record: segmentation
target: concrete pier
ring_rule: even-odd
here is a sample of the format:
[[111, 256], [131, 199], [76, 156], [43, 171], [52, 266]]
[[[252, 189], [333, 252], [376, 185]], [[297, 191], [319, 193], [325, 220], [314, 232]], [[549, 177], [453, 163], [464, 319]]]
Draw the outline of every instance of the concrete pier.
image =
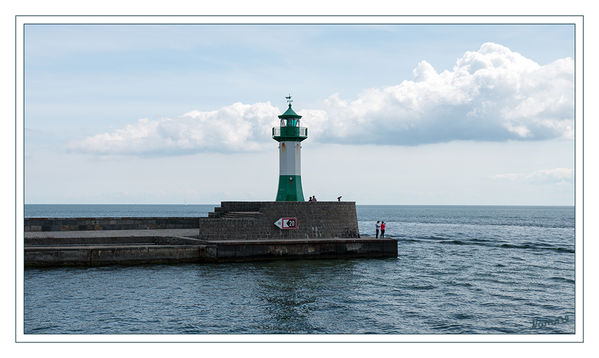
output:
[[[397, 257], [397, 240], [391, 238], [377, 239], [369, 237], [360, 238], [354, 202], [224, 202], [207, 217], [192, 218], [26, 218], [24, 228], [25, 234], [24, 257], [25, 267], [122, 265], [203, 262], [223, 262], [256, 260], [377, 257]], [[274, 223], [280, 218], [294, 218], [294, 228], [281, 229]]]
[[253, 240], [201, 240], [194, 236], [180, 236], [192, 234], [188, 229], [180, 230], [123, 230], [97, 231], [25, 232], [25, 267], [88, 266], [147, 264], [163, 264], [242, 261], [284, 259], [350, 258], [383, 257], [397, 257], [397, 241], [393, 239], [351, 238], [292, 239], [288, 240], [271, 239]]

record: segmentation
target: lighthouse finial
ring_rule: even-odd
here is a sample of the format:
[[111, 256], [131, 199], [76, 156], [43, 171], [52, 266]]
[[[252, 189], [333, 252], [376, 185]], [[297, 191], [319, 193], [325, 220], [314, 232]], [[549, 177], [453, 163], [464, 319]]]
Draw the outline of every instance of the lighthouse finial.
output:
[[291, 103], [294, 101], [291, 99], [291, 95], [289, 94], [290, 95], [285, 97], [289, 105], [289, 107], [291, 107]]

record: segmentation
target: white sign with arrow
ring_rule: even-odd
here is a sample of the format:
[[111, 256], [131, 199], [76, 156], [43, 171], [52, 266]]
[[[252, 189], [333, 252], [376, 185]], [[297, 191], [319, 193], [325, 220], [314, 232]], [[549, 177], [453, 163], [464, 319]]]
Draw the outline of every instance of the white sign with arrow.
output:
[[297, 218], [287, 217], [285, 218], [281, 218], [277, 220], [274, 224], [281, 229], [296, 229], [297, 227]]

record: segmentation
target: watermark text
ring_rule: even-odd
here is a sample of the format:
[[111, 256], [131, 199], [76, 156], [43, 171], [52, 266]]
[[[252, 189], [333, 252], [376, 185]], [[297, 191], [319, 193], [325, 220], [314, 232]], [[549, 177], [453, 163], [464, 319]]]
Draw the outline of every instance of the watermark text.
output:
[[552, 326], [563, 323], [569, 322], [569, 318], [566, 314], [562, 317], [542, 318], [537, 318], [533, 319], [532, 326], [532, 328], [543, 328], [548, 326]]

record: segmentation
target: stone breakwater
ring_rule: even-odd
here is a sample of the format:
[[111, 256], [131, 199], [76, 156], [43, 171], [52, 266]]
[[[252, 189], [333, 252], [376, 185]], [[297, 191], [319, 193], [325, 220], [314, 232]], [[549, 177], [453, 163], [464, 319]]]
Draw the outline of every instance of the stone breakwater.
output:
[[199, 228], [199, 223], [198, 218], [190, 217], [101, 217], [99, 218], [25, 218], [24, 227], [25, 232], [73, 231], [119, 230], [163, 229]]
[[[208, 217], [194, 218], [25, 218], [24, 255], [25, 266], [31, 267], [56, 266], [93, 266], [117, 264], [138, 264], [241, 261], [279, 259], [346, 258], [367, 257], [397, 257], [397, 241], [393, 239], [360, 238], [354, 202], [223, 202]], [[294, 229], [281, 229], [274, 224], [282, 217], [295, 219], [297, 224]]]
[[[222, 202], [220, 207], [215, 208], [214, 212], [209, 214], [209, 218], [199, 218], [199, 238], [207, 240], [227, 240], [284, 239], [346, 238], [360, 238], [359, 232], [355, 202]], [[296, 218], [298, 228], [282, 230], [273, 224], [280, 218]]]

